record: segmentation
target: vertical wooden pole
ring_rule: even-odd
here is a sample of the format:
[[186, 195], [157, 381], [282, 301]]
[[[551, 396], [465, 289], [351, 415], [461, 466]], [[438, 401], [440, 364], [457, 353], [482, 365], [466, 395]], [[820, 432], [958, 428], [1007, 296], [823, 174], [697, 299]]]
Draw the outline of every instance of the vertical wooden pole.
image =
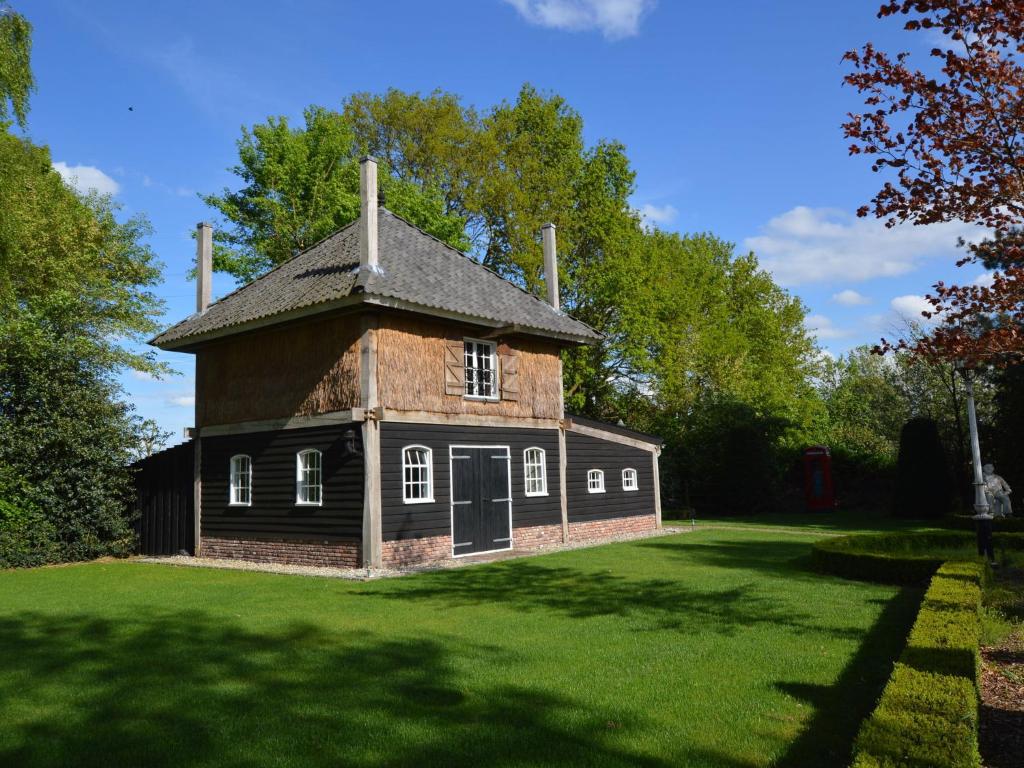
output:
[[656, 528], [662, 528], [662, 512], [660, 490], [660, 481], [659, 466], [660, 448], [652, 453], [655, 512], [656, 520]]
[[368, 313], [362, 316], [362, 332], [360, 344], [360, 374], [361, 404], [366, 416], [362, 427], [364, 463], [364, 502], [362, 548], [362, 559], [365, 567], [382, 567], [382, 536], [380, 466], [380, 425], [378, 419], [378, 389], [377, 342], [378, 316]]
[[559, 476], [562, 535], [563, 543], [567, 543], [569, 539], [568, 513], [566, 480], [567, 478], [567, 461], [565, 427], [564, 422], [560, 422], [558, 433], [559, 439]]
[[194, 530], [193, 554], [197, 557], [201, 556], [201, 492], [202, 488], [201, 469], [202, 463], [200, 429], [196, 426], [194, 438], [193, 486]]

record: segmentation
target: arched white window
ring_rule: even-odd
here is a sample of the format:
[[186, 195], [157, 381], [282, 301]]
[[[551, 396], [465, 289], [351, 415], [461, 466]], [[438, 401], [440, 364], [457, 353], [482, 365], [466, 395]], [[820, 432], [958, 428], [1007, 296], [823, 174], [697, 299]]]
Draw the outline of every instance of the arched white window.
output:
[[638, 482], [637, 471], [632, 468], [627, 468], [622, 470], [622, 486], [624, 491], [638, 491]]
[[587, 489], [589, 493], [605, 493], [604, 476], [604, 471], [597, 469], [592, 469], [588, 471], [587, 480], [588, 480]]
[[543, 449], [535, 447], [524, 450], [525, 496], [542, 496], [547, 495], [546, 466], [546, 455]]
[[315, 449], [307, 449], [297, 453], [296, 466], [296, 505], [322, 505], [322, 456], [320, 451]]
[[230, 463], [230, 494], [229, 501], [231, 505], [240, 506], [250, 506], [252, 495], [252, 481], [251, 458], [246, 454], [231, 456]]
[[402, 452], [403, 474], [403, 502], [409, 504], [433, 502], [432, 467], [432, 449], [420, 445], [406, 446]]

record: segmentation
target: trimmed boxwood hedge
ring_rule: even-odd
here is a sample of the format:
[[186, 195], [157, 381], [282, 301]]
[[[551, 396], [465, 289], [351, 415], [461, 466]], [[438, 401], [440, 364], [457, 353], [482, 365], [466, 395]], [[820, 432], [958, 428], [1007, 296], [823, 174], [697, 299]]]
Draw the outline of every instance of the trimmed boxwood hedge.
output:
[[[847, 578], [899, 584], [925, 584], [947, 560], [971, 559], [977, 542], [973, 533], [946, 530], [920, 533], [893, 533], [854, 535], [820, 540], [812, 546], [812, 561], [818, 570]], [[1024, 533], [997, 533], [994, 537], [995, 549], [1024, 550]]]
[[[1009, 532], [1024, 533], [1024, 517], [1010, 517], [1006, 518], [993, 518], [993, 530], [997, 532]], [[950, 526], [957, 529], [973, 531], [975, 528], [975, 522], [972, 516], [966, 515], [958, 515], [948, 518]]]
[[853, 768], [977, 768], [980, 764], [977, 735], [980, 622], [979, 614], [986, 567], [982, 562], [953, 561], [940, 566], [923, 599], [921, 610], [908, 638], [907, 646], [900, 658], [875, 710], [862, 725], [855, 742]]

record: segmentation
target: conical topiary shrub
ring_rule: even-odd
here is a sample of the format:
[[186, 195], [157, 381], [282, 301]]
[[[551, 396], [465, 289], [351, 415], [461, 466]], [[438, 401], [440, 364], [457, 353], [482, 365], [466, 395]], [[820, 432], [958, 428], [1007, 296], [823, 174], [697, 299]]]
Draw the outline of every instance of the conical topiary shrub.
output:
[[908, 518], [933, 518], [942, 517], [950, 513], [953, 493], [952, 481], [946, 457], [935, 421], [924, 417], [908, 420], [901, 432], [893, 506], [893, 516]]

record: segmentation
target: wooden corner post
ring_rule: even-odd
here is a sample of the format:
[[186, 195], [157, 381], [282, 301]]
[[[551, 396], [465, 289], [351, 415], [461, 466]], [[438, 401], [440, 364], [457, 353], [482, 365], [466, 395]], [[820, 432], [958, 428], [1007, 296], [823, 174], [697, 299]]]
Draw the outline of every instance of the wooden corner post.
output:
[[360, 377], [361, 405], [366, 415], [362, 425], [364, 464], [364, 499], [362, 545], [362, 560], [365, 567], [382, 567], [381, 478], [380, 449], [380, 423], [378, 417], [378, 368], [377, 364], [378, 320], [377, 315], [368, 313], [362, 316], [362, 331], [360, 343]]

